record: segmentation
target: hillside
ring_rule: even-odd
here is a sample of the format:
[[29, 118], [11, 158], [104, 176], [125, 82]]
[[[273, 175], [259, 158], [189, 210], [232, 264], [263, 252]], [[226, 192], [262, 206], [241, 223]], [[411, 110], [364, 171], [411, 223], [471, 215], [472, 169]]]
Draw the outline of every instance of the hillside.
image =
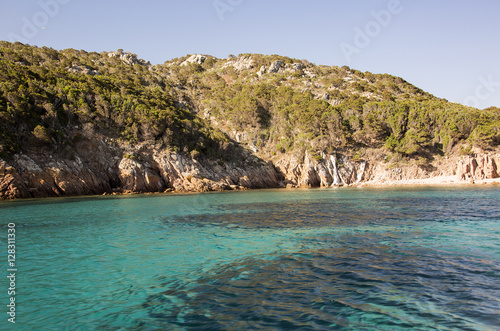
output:
[[[373, 169], [382, 161], [387, 170], [418, 167], [421, 176], [431, 176], [438, 170], [434, 164], [439, 159], [497, 152], [500, 141], [500, 109], [494, 107], [482, 110], [451, 103], [428, 94], [399, 77], [362, 72], [346, 67], [324, 66], [276, 55], [244, 54], [221, 59], [206, 55], [192, 55], [155, 65], [122, 50], [98, 53], [72, 50], [57, 51], [50, 48], [0, 42], [0, 178], [0, 196], [4, 198], [106, 193], [129, 191], [135, 192], [172, 190], [189, 191], [286, 186], [325, 186], [354, 183], [374, 179]], [[497, 176], [494, 156], [487, 167], [494, 169], [490, 177]]]

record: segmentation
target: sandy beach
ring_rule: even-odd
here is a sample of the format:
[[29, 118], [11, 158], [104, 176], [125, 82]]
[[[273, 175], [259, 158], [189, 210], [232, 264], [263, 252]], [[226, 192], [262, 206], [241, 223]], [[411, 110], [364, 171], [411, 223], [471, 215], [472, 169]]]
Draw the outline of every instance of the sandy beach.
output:
[[491, 179], [475, 180], [460, 180], [455, 176], [436, 176], [438, 177], [426, 178], [422, 179], [400, 180], [376, 180], [360, 183], [359, 187], [372, 186], [382, 186], [386, 187], [395, 186], [417, 186], [421, 185], [430, 186], [455, 185], [500, 185], [500, 178]]

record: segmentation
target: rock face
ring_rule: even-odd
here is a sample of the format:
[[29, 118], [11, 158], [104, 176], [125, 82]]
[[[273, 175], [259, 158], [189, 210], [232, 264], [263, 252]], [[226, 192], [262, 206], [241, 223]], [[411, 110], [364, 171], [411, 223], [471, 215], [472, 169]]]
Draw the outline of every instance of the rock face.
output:
[[112, 58], [115, 57], [119, 58], [121, 60], [126, 64], [131, 65], [137, 64], [144, 65], [150, 65], [150, 62], [142, 59], [139, 59], [136, 54], [130, 53], [131, 52], [115, 51], [117, 52], [112, 52], [108, 53], [108, 57]]
[[303, 70], [304, 69], [304, 65], [300, 63], [294, 63], [292, 66], [292, 70], [295, 71]]
[[266, 68], [265, 66], [261, 66], [261, 67], [257, 73], [258, 76], [260, 77], [264, 74], [266, 73]]
[[278, 60], [276, 61], [274, 61], [270, 66], [268, 72], [273, 73], [277, 73], [284, 65], [284, 63], [282, 61]]
[[457, 170], [457, 176], [459, 180], [478, 180], [499, 178], [499, 172], [498, 165], [500, 165], [500, 155], [480, 155], [478, 156], [471, 156], [465, 157], [458, 163]]
[[[75, 146], [81, 153], [68, 158], [53, 156], [45, 153], [17, 154], [9, 162], [8, 167], [6, 162], [2, 160], [7, 170], [9, 166], [15, 170], [10, 183], [10, 189], [3, 186], [0, 189], [0, 198], [35, 197], [42, 197], [78, 195], [101, 194], [105, 192], [110, 192], [113, 188], [118, 186], [120, 180], [117, 175], [110, 149], [104, 141], [84, 141]], [[9, 182], [4, 175], [4, 181]], [[0, 181], [2, 177], [0, 173]]]
[[397, 167], [385, 163], [383, 159], [370, 158], [371, 162], [355, 161], [340, 153], [313, 155], [307, 153], [301, 158], [291, 155], [284, 154], [267, 162], [255, 156], [249, 151], [243, 151], [238, 161], [224, 163], [216, 160], [196, 159], [187, 154], [182, 154], [145, 143], [141, 143], [133, 146], [115, 140], [94, 135], [88, 135], [73, 147], [73, 154], [54, 154], [33, 150], [29, 152], [16, 154], [8, 161], [0, 159], [0, 199], [87, 195], [110, 193], [159, 192], [171, 191], [184, 192], [203, 192], [250, 188], [305, 187], [328, 187], [360, 184], [368, 181], [381, 184], [409, 180], [423, 179], [441, 176], [456, 176], [457, 181], [470, 181], [500, 177], [499, 173], [500, 155], [483, 154], [472, 157], [462, 157], [446, 158], [433, 165], [420, 166], [416, 164], [410, 164]]
[[200, 65], [204, 63], [207, 58], [206, 56], [199, 54], [193, 54], [187, 59], [183, 62], [182, 61], [181, 66], [184, 66], [193, 63], [199, 64]]
[[252, 58], [250, 57], [242, 57], [227, 62], [227, 64], [223, 67], [232, 66], [238, 71], [246, 70], [251, 69], [253, 68], [254, 62]]
[[28, 189], [23, 181], [21, 177], [13, 167], [9, 165], [4, 161], [0, 159], [0, 198], [6, 199], [21, 198], [26, 198], [30, 197]]
[[330, 155], [322, 154], [320, 159], [313, 157], [307, 153], [302, 162], [294, 158], [285, 158], [277, 161], [275, 165], [285, 177], [284, 185], [289, 185], [301, 187], [323, 187], [359, 184], [364, 178], [366, 166], [366, 162], [351, 162], [348, 157], [335, 154]]
[[167, 190], [176, 191], [212, 191], [249, 188], [267, 188], [278, 187], [279, 174], [272, 165], [260, 160], [249, 154], [247, 159], [237, 163], [220, 164], [215, 161], [200, 161], [188, 156], [144, 145], [132, 146], [107, 139], [87, 139], [74, 146], [75, 155], [68, 157], [61, 155], [48, 156], [43, 153], [17, 154], [8, 162], [0, 158], [0, 199], [86, 195], [92, 195], [117, 192], [162, 192]]

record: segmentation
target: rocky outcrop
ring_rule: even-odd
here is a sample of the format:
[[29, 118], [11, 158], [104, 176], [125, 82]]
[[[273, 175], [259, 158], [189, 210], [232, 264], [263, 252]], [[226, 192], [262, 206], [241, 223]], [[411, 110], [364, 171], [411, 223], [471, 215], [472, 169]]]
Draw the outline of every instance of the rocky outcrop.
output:
[[248, 153], [241, 153], [246, 158], [235, 163], [221, 163], [214, 160], [198, 160], [192, 157], [143, 143], [133, 146], [110, 139], [85, 139], [74, 146], [74, 155], [68, 156], [33, 151], [28, 154], [17, 154], [7, 162], [0, 158], [0, 199], [86, 195], [123, 192], [127, 193], [134, 192], [194, 191], [199, 192], [251, 188], [267, 188], [278, 187], [279, 175], [272, 164], [267, 163]]
[[35, 150], [14, 155], [8, 162], [0, 158], [0, 199], [88, 195], [120, 193], [177, 191], [178, 192], [202, 192], [241, 189], [288, 187], [324, 187], [358, 185], [366, 183], [377, 184], [398, 183], [444, 176], [454, 176], [454, 182], [468, 182], [485, 179], [499, 178], [499, 169], [500, 155], [491, 155], [485, 154], [463, 157], [444, 157], [432, 164], [403, 163], [399, 165], [386, 163], [382, 156], [369, 157], [367, 161], [354, 161], [349, 157], [340, 153], [313, 155], [307, 153], [302, 158], [285, 154], [268, 162], [260, 159], [247, 150], [242, 150], [237, 161], [223, 163], [219, 160], [199, 159], [146, 143], [141, 143], [133, 146], [113, 139], [88, 135], [73, 147], [73, 152], [69, 155], [63, 153], [55, 154]]
[[288, 185], [300, 187], [321, 187], [338, 186], [359, 184], [364, 178], [366, 166], [366, 162], [353, 162], [346, 156], [335, 154], [322, 154], [321, 157], [314, 157], [307, 152], [302, 162], [296, 158], [283, 158], [276, 161], [275, 165], [284, 176], [284, 185]]
[[127, 158], [120, 161], [119, 168], [123, 189], [133, 191], [149, 191], [156, 192], [168, 189], [179, 191], [215, 191], [245, 188], [265, 188], [278, 187], [278, 175], [273, 166], [252, 157], [241, 164], [229, 163], [221, 164], [215, 161], [204, 160], [200, 161], [184, 155], [163, 150], [152, 149], [141, 154], [142, 161]]
[[192, 63], [195, 63], [200, 65], [204, 63], [207, 58], [205, 55], [198, 54], [194, 54], [192, 55], [180, 64], [181, 66], [185, 66]]
[[257, 73], [258, 76], [260, 77], [264, 74], [266, 73], [266, 68], [264, 65], [262, 66], [261, 67]]
[[437, 169], [422, 167], [415, 164], [393, 166], [380, 162], [382, 163], [366, 164], [365, 177], [369, 184], [376, 185], [396, 185], [411, 181], [424, 180], [436, 177], [449, 176], [453, 176], [453, 170]]
[[473, 183], [477, 181], [500, 178], [498, 169], [498, 165], [500, 161], [500, 155], [493, 155], [484, 153], [473, 156], [463, 156], [453, 155], [437, 158], [435, 161], [422, 163], [405, 161], [397, 163], [387, 163], [381, 160], [376, 162], [366, 163], [365, 180], [370, 182], [367, 184], [380, 185], [421, 183], [428, 182], [457, 184], [464, 183]]
[[500, 165], [500, 155], [492, 155], [484, 154], [482, 155], [468, 156], [459, 161], [457, 168], [457, 176], [459, 180], [478, 180], [499, 178], [499, 170], [498, 166]]
[[100, 74], [97, 70], [90, 68], [86, 66], [81, 66], [75, 65], [70, 68], [67, 69], [68, 71], [73, 73], [77, 73], [94, 76], [96, 75], [100, 75]]
[[[111, 192], [113, 188], [118, 186], [120, 181], [117, 175], [111, 148], [103, 141], [82, 141], [75, 147], [80, 153], [66, 157], [59, 155], [34, 151], [28, 155], [23, 153], [17, 154], [7, 163], [1, 159], [6, 169], [10, 168], [15, 169], [11, 172], [13, 179], [8, 187], [0, 186], [0, 198], [48, 197], [57, 196], [68, 196], [98, 194], [106, 192]], [[2, 181], [7, 182], [5, 174]], [[0, 181], [3, 177], [0, 173]]]
[[291, 69], [296, 72], [297, 71], [303, 70], [304, 69], [304, 65], [300, 63], [295, 63], [291, 65]]
[[4, 161], [0, 159], [0, 198], [6, 199], [23, 198], [27, 198], [31, 196], [28, 193], [28, 189], [23, 181], [21, 177], [13, 167], [9, 165]]
[[159, 192], [163, 191], [168, 187], [168, 183], [165, 182], [157, 172], [157, 169], [147, 162], [143, 163], [129, 157], [123, 157], [118, 165], [119, 171], [119, 176], [121, 180], [121, 186], [124, 190], [136, 192]]
[[129, 52], [125, 52], [121, 50], [116, 51], [108, 53], [108, 57], [112, 58], [114, 57], [118, 58], [128, 65], [132, 65], [136, 64], [149, 66], [152, 64], [148, 61], [146, 61], [142, 59], [139, 59], [136, 54]]
[[272, 63], [269, 68], [268, 72], [271, 73], [277, 73], [284, 65], [283, 61], [277, 60], [273, 62]]
[[227, 62], [223, 67], [232, 66], [233, 66], [235, 70], [239, 71], [252, 69], [254, 65], [254, 61], [251, 57], [247, 57], [243, 56], [245, 57], [239, 57], [234, 59]]

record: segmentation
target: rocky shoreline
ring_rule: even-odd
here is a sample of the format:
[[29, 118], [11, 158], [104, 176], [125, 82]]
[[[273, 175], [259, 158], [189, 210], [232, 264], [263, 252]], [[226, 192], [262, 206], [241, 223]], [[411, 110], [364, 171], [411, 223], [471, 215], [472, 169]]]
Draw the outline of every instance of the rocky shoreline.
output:
[[147, 143], [132, 145], [106, 137], [89, 136], [74, 145], [71, 153], [49, 153], [35, 149], [14, 155], [8, 162], [0, 158], [0, 199], [38, 198], [47, 197], [174, 192], [201, 192], [269, 188], [335, 187], [344, 186], [377, 186], [499, 183], [500, 154], [480, 154], [472, 156], [443, 157], [428, 164], [389, 164], [379, 156], [355, 160], [341, 153], [323, 154], [318, 157], [306, 153], [303, 158], [284, 154], [265, 160], [246, 150], [242, 150], [241, 159], [236, 162], [224, 162], [206, 159], [200, 159]]

